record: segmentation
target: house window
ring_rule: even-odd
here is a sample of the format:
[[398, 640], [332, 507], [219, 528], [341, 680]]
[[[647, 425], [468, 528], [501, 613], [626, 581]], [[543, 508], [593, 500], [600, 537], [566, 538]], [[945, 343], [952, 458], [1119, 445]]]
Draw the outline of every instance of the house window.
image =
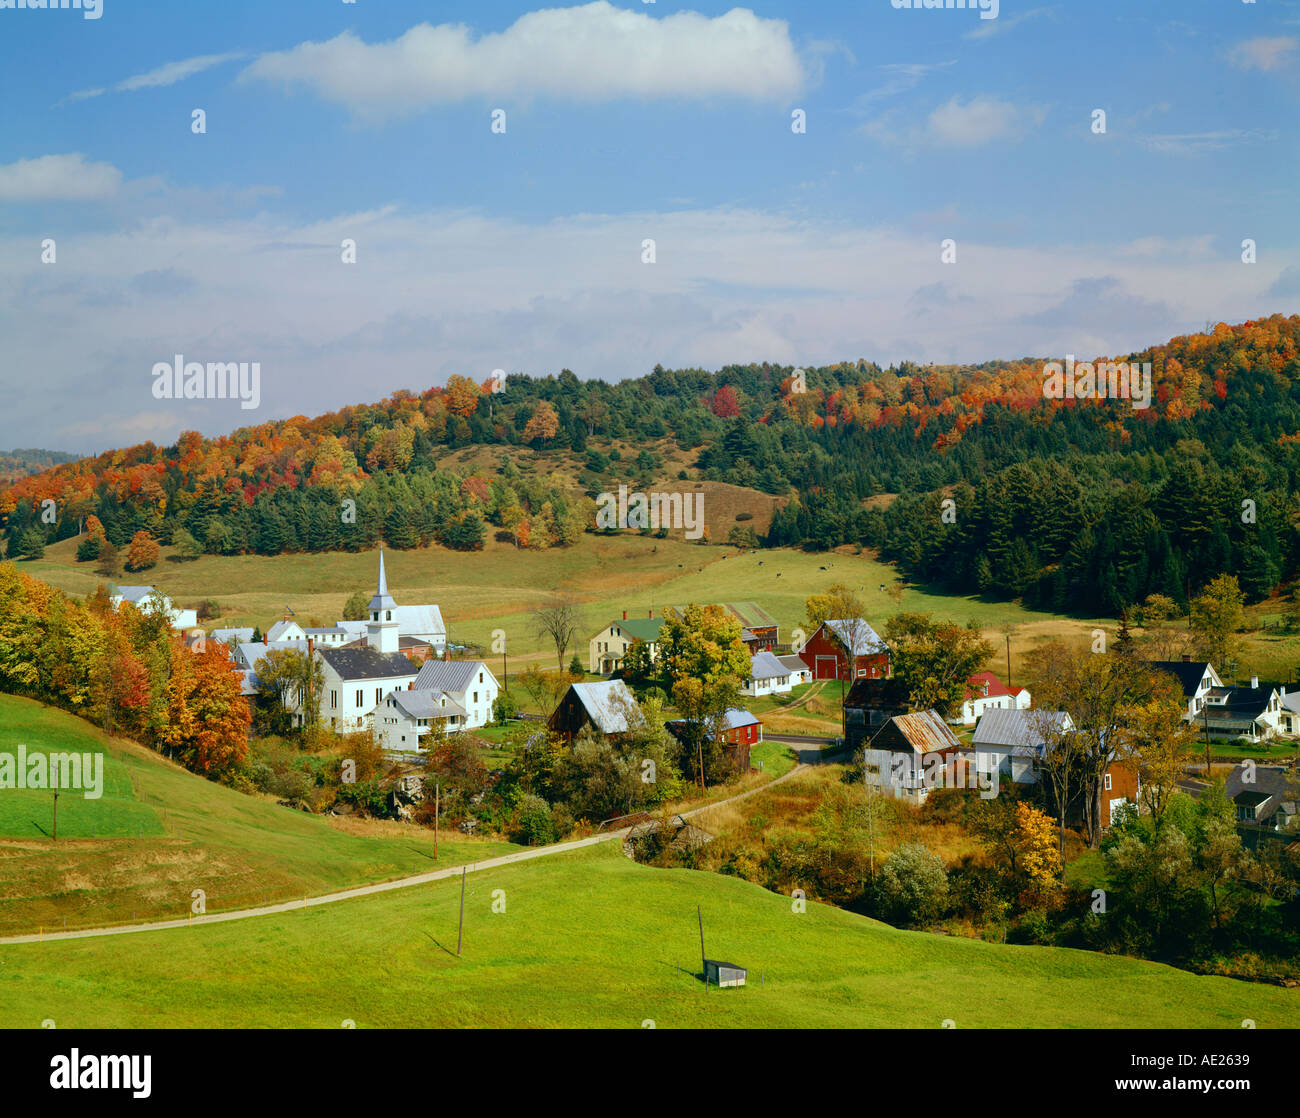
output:
[[357, 689], [356, 694], [356, 706], [361, 707], [364, 701], [363, 696], [363, 689]]
[[331, 691], [331, 709], [337, 709], [338, 703], [338, 693], [336, 688]]
[[1104, 776], [1104, 789], [1108, 791], [1112, 790], [1112, 778], [1110, 773], [1106, 773]]
[[382, 699], [382, 688], [376, 688], [375, 693], [375, 700], [376, 704], [380, 703]]
[[481, 672], [480, 671], [478, 680], [481, 685], [483, 682], [483, 673]]
[[478, 699], [478, 692], [477, 690], [472, 693], [473, 697], [473, 702], [477, 703]]

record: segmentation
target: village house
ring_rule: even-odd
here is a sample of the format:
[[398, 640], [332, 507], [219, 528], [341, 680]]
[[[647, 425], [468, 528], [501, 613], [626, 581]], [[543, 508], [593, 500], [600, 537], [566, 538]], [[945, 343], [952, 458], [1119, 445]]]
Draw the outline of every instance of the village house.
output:
[[760, 651], [752, 659], [748, 677], [742, 689], [742, 693], [751, 697], [759, 697], [770, 694], [789, 693], [793, 688], [789, 670], [772, 652]]
[[547, 722], [547, 729], [562, 736], [570, 743], [582, 730], [590, 728], [607, 737], [622, 735], [643, 722], [644, 717], [635, 698], [622, 680], [605, 680], [571, 684]]
[[446, 735], [464, 730], [468, 712], [442, 691], [413, 688], [405, 690], [395, 689], [386, 695], [383, 702], [374, 712], [373, 723], [377, 735], [385, 751], [396, 753], [419, 752], [427, 749], [427, 737], [438, 725]]
[[226, 645], [233, 650], [238, 644], [253, 643], [255, 627], [246, 627], [244, 628], [221, 628], [213, 629], [209, 635], [209, 640]]
[[781, 664], [786, 667], [790, 674], [792, 686], [798, 686], [810, 682], [812, 678], [812, 671], [797, 654], [786, 654], [777, 657]]
[[631, 645], [639, 641], [646, 642], [651, 663], [657, 658], [659, 633], [663, 623], [662, 618], [656, 620], [651, 609], [648, 618], [629, 620], [626, 609], [622, 614], [622, 619], [612, 621], [589, 640], [589, 654], [588, 667], [591, 672], [606, 675], [622, 670], [624, 656]]
[[1294, 684], [1279, 686], [1280, 709], [1278, 713], [1278, 727], [1281, 734], [1289, 736], [1300, 736], [1300, 688], [1296, 688]]
[[1194, 721], [1200, 714], [1208, 694], [1213, 688], [1221, 688], [1225, 685], [1209, 662], [1193, 662], [1190, 656], [1184, 656], [1180, 661], [1151, 661], [1149, 667], [1173, 675], [1180, 686], [1185, 706], [1183, 717], [1185, 721]]
[[[926, 783], [927, 758], [938, 756], [939, 761], [928, 761], [929, 765], [941, 764], [945, 770], [961, 750], [961, 744], [943, 718], [934, 710], [891, 716], [872, 737], [863, 758], [867, 782], [896, 798], [906, 799], [919, 804], [927, 798], [930, 790]], [[884, 758], [900, 756], [907, 758], [900, 765]]]
[[473, 729], [488, 725], [493, 720], [493, 709], [500, 690], [499, 681], [483, 661], [457, 661], [428, 659], [421, 667], [412, 686], [412, 690], [427, 690], [444, 694], [465, 712], [465, 720], [458, 728]]
[[243, 642], [233, 646], [232, 656], [238, 669], [255, 672], [258, 664], [269, 652], [275, 650], [286, 651], [290, 650], [308, 654], [310, 650], [309, 642], [305, 639], [300, 640], [284, 640], [269, 642]]
[[[751, 748], [763, 741], [763, 727], [759, 719], [746, 709], [733, 707], [726, 710], [719, 724], [708, 723], [707, 730], [722, 743], [737, 772], [746, 773], [751, 769]], [[689, 722], [683, 718], [665, 722], [665, 728], [680, 741], [686, 741]]]
[[1244, 739], [1251, 742], [1265, 741], [1286, 732], [1289, 719], [1282, 692], [1272, 684], [1261, 685], [1258, 677], [1253, 677], [1249, 686], [1225, 685], [1209, 662], [1194, 662], [1187, 656], [1180, 661], [1152, 661], [1151, 667], [1170, 674], [1178, 681], [1185, 705], [1183, 719], [1197, 729], [1203, 737], [1212, 740]]
[[882, 678], [890, 675], [890, 654], [888, 646], [863, 618], [825, 620], [805, 644], [798, 654], [811, 671], [814, 679], [824, 679], [853, 681], [862, 678]]
[[1022, 783], [1032, 783], [1037, 780], [1036, 765], [1046, 751], [1048, 742], [1073, 729], [1073, 722], [1068, 712], [1040, 710], [1031, 711], [1019, 708], [995, 709], [984, 712], [975, 730], [972, 743], [976, 756], [977, 773], [988, 774], [998, 770], [1000, 778]]
[[1237, 822], [1242, 826], [1276, 832], [1288, 832], [1300, 826], [1300, 774], [1278, 766], [1254, 766], [1252, 770], [1241, 764], [1234, 766], [1225, 783], [1224, 794], [1235, 805]]
[[1028, 710], [1031, 704], [1031, 694], [1025, 687], [1013, 690], [1006, 686], [991, 672], [979, 672], [969, 678], [960, 711], [960, 721], [962, 725], [974, 725], [987, 710], [994, 709], [1013, 709]]
[[152, 586], [129, 586], [121, 585], [113, 588], [109, 598], [110, 605], [116, 612], [123, 602], [127, 602], [142, 610], [160, 606], [166, 613], [171, 628], [177, 630], [186, 630], [197, 626], [197, 612], [192, 609], [179, 609], [174, 607], [171, 598]]
[[[977, 773], [991, 773], [996, 766], [1000, 774], [1020, 783], [1037, 783], [1042, 777], [1041, 766], [1044, 759], [1060, 739], [1060, 735], [1073, 732], [1074, 725], [1067, 711], [996, 710], [985, 712], [974, 732]], [[1140, 779], [1133, 765], [1112, 753], [1102, 777], [1100, 793], [1100, 827], [1108, 829], [1122, 805], [1137, 805], [1140, 792]]]

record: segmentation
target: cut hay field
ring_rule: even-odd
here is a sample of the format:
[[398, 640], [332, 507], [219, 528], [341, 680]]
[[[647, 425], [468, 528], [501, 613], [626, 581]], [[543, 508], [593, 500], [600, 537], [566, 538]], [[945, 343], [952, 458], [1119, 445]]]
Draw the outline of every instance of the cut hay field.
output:
[[203, 889], [210, 912], [251, 906], [266, 900], [287, 900], [461, 864], [518, 849], [510, 844], [444, 834], [434, 861], [432, 832], [395, 823], [324, 818], [278, 806], [270, 798], [246, 795], [200, 778], [133, 742], [112, 738], [70, 714], [24, 699], [0, 694], [0, 751], [15, 752], [17, 748], [105, 753], [105, 793], [99, 800], [64, 792], [59, 798], [59, 838], [51, 842], [53, 799], [49, 792], [0, 790], [0, 932], [21, 933], [37, 928], [73, 928], [185, 916], [194, 889]]
[[[611, 843], [543, 859], [481, 871], [469, 877], [463, 957], [455, 957], [460, 883], [452, 880], [300, 911], [219, 924], [90, 939], [0, 946], [0, 1027], [35, 1027], [48, 1018], [65, 1028], [316, 1027], [575, 1027], [580, 1028], [815, 1027], [1010, 1028], [1240, 1028], [1248, 1018], [1259, 1028], [1300, 1027], [1300, 992], [1181, 972], [1158, 964], [1063, 949], [1007, 946], [899, 930], [817, 903], [796, 914], [789, 899], [737, 879], [686, 870], [657, 870], [632, 863]], [[749, 968], [746, 988], [707, 991], [692, 975], [700, 966], [696, 905], [702, 909], [708, 953]]]

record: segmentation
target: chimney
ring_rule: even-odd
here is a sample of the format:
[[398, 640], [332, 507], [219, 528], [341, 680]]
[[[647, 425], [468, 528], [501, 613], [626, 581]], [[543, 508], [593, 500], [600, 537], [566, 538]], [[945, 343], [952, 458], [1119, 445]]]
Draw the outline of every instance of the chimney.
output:
[[650, 609], [649, 610], [649, 619], [653, 619], [654, 614], [653, 612], [653, 608], [652, 608]]
[[1192, 659], [1190, 654], [1183, 654], [1181, 658], [1182, 662], [1186, 663], [1190, 663]]
[[307, 649], [308, 657], [311, 658], [314, 652], [314, 638], [308, 635], [307, 642]]
[[622, 610], [622, 620], [626, 621], [628, 616], [626, 610]]

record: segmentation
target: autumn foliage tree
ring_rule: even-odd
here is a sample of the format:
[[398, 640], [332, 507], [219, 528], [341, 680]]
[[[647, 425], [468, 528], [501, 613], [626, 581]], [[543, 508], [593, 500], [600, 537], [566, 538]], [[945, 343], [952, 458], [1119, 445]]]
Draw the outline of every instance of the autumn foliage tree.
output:
[[160, 554], [160, 548], [157, 542], [143, 529], [135, 533], [130, 542], [125, 563], [126, 570], [133, 572], [142, 571], [153, 567], [158, 561]]
[[173, 646], [170, 678], [166, 687], [167, 707], [167, 724], [161, 735], [161, 743], [175, 751], [177, 758], [194, 771], [206, 774], [218, 774], [243, 761], [247, 751], [248, 731], [251, 719], [248, 704], [242, 696], [239, 678], [229, 657], [215, 644], [193, 652], [178, 640]]

